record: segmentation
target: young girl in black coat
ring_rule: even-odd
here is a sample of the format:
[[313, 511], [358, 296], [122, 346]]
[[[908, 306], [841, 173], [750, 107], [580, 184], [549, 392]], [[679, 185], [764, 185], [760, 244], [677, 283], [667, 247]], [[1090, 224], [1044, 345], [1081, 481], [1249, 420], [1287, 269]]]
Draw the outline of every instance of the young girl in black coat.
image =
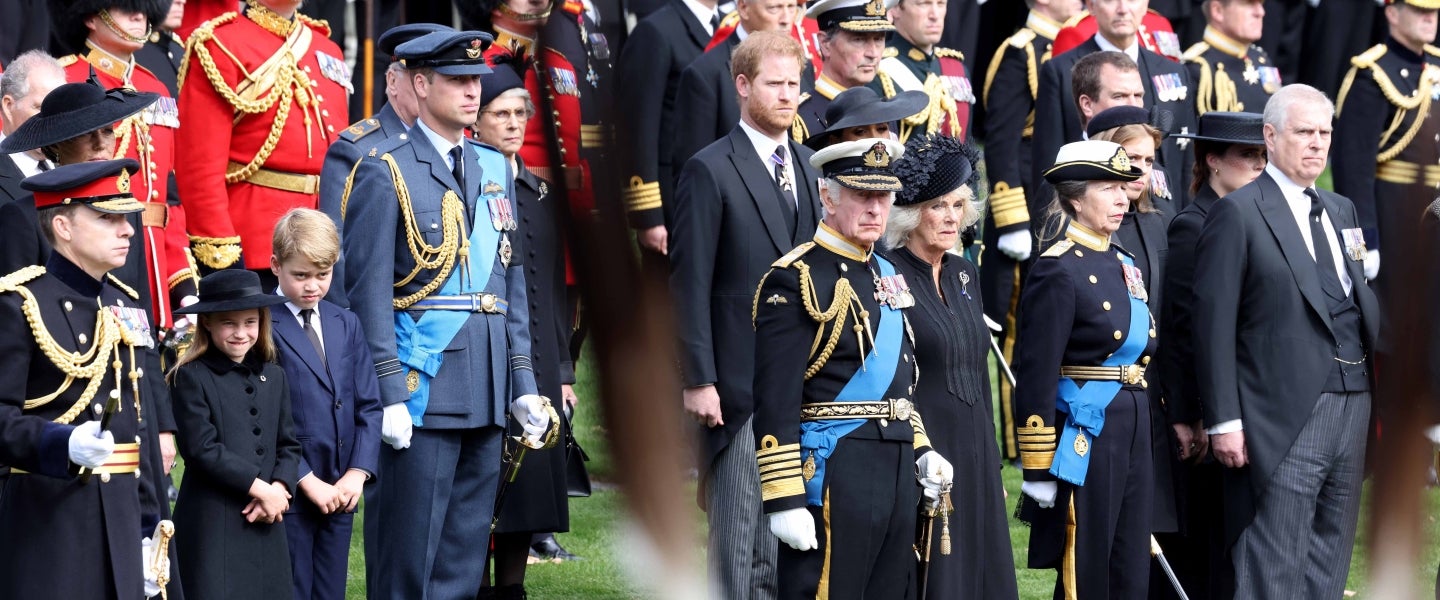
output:
[[210, 599], [272, 599], [292, 596], [291, 573], [285, 528], [279, 527], [295, 486], [301, 448], [293, 432], [289, 396], [282, 369], [276, 364], [268, 306], [284, 302], [286, 297], [265, 293], [255, 272], [225, 269], [202, 279], [200, 302], [176, 311], [200, 315], [190, 347], [170, 374], [179, 448], [186, 467], [174, 515], [181, 581], [187, 597]]

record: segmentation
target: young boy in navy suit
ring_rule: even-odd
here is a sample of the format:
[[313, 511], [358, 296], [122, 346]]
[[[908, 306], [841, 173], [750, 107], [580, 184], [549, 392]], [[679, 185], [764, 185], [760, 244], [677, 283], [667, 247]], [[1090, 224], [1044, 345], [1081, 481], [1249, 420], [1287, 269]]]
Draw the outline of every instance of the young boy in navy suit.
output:
[[366, 481], [374, 477], [380, 440], [381, 403], [372, 359], [357, 316], [323, 299], [329, 290], [333, 266], [338, 260], [341, 242], [331, 218], [313, 209], [293, 209], [278, 220], [273, 233], [271, 267], [288, 302], [271, 312], [279, 359], [289, 384], [296, 434], [303, 448], [298, 495], [285, 519], [293, 571], [295, 600], [338, 600], [344, 598], [353, 518]]

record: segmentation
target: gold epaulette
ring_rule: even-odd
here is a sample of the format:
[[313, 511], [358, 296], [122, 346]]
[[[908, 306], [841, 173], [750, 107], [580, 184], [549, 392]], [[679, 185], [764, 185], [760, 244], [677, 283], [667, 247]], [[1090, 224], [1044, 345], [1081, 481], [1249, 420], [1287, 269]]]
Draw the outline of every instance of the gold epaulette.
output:
[[131, 299], [137, 301], [139, 300], [139, 295], [137, 291], [120, 280], [111, 273], [107, 273], [106, 278], [110, 283]]
[[[1426, 115], [1430, 112], [1434, 82], [1424, 74], [1419, 74], [1417, 88], [1413, 94], [1401, 93], [1384, 68], [1377, 68], [1376, 62], [1387, 52], [1387, 47], [1382, 43], [1351, 59], [1352, 67], [1347, 74], [1337, 95], [1336, 116], [1341, 115], [1351, 87], [1360, 70], [1367, 70], [1384, 98], [1398, 109], [1388, 128], [1381, 136], [1376, 162], [1383, 163], [1392, 159], [1407, 147], [1418, 133]], [[1417, 117], [1411, 119], [1407, 129], [1401, 131], [1404, 113], [1416, 110]]]
[[1049, 247], [1042, 253], [1041, 257], [1057, 257], [1062, 255], [1074, 246], [1075, 242], [1069, 239], [1061, 239]]
[[797, 143], [803, 144], [810, 134], [808, 128], [802, 116], [797, 112], [793, 118], [790, 132], [792, 140]]
[[[1007, 44], [1012, 47], [1023, 50], [1026, 56], [1027, 80], [1033, 101], [1038, 95], [1038, 62], [1032, 43], [1037, 34], [1029, 28], [1022, 28], [1008, 39]], [[981, 98], [983, 103], [988, 104], [988, 95], [1001, 62], [1007, 45], [1000, 45], [988, 66]], [[1033, 108], [1027, 120], [1033, 120]]]
[[964, 60], [964, 56], [962, 52], [953, 49], [940, 47], [936, 47], [934, 50], [934, 54], [938, 57], [947, 58], [951, 58], [963, 61]]
[[79, 60], [78, 56], [74, 54], [67, 55], [57, 58], [57, 62], [63, 67], [67, 67], [75, 63]]
[[629, 186], [622, 191], [627, 212], [632, 212], [662, 208], [662, 199], [658, 181], [646, 182], [638, 175], [630, 177]]
[[780, 445], [774, 435], [766, 435], [761, 438], [760, 447], [756, 452], [757, 462], [762, 491], [762, 500], [767, 501], [805, 494], [803, 481], [813, 477], [815, 473], [813, 457], [802, 469], [799, 443]]
[[796, 104], [797, 106], [801, 105], [811, 98], [812, 94], [808, 92], [803, 92], [799, 97]]
[[1388, 51], [1388, 47], [1384, 43], [1376, 45], [1351, 59], [1352, 65], [1363, 68], [1367, 68], [1373, 66], [1377, 60], [1385, 55]]
[[1086, 10], [1081, 10], [1063, 23], [1059, 29], [1063, 29], [1075, 26], [1082, 20], [1091, 14]]
[[367, 118], [352, 124], [341, 133], [340, 137], [351, 142], [355, 142], [369, 134], [382, 129], [381, 123], [375, 118]]
[[1011, 187], [1003, 181], [995, 184], [989, 197], [990, 211], [996, 227], [1003, 227], [1030, 222], [1024, 187]]
[[815, 242], [805, 242], [794, 248], [789, 252], [772, 263], [771, 267], [780, 268], [790, 268], [793, 263], [816, 246]]
[[1007, 40], [1007, 44], [1015, 48], [1022, 48], [1031, 44], [1037, 35], [1034, 30], [1027, 28], [1021, 28]]
[[331, 35], [331, 28], [327, 20], [321, 19], [316, 19], [308, 16], [302, 13], [297, 12], [296, 17], [303, 23], [308, 25], [327, 38]]
[[1440, 48], [1430, 44], [1426, 44], [1424, 47], [1424, 53], [1428, 54], [1432, 56], [1440, 57]]
[[1208, 43], [1202, 41], [1196, 43], [1184, 52], [1182, 56], [1182, 61], [1189, 62], [1195, 60], [1211, 48]]
[[1022, 469], [1033, 469], [1048, 470], [1053, 462], [1058, 440], [1056, 428], [1052, 426], [1045, 426], [1044, 420], [1038, 415], [1031, 415], [1026, 421], [1025, 425], [1016, 428], [1019, 453]]
[[227, 268], [236, 263], [241, 257], [240, 236], [218, 237], [211, 237], [189, 236], [192, 251], [198, 262], [212, 269], [220, 269]]
[[891, 46], [887, 46], [882, 53], [882, 58], [891, 58], [898, 57], [899, 53], [898, 48]]
[[45, 267], [38, 265], [30, 265], [17, 270], [0, 278], [0, 292], [6, 292], [13, 291], [20, 286], [41, 276], [46, 272]]

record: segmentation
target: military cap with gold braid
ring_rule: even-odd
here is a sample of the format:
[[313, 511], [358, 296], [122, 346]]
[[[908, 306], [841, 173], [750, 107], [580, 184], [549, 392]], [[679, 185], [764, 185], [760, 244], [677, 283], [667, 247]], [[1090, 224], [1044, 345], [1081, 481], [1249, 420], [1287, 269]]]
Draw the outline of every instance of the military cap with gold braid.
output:
[[1404, 4], [1423, 10], [1440, 10], [1440, 0], [1385, 0], [1385, 5]]
[[903, 156], [904, 148], [898, 141], [876, 138], [836, 143], [815, 153], [810, 159], [811, 166], [822, 170], [824, 178], [836, 180], [845, 187], [856, 190], [894, 192], [900, 191], [903, 186], [891, 169], [892, 161]]
[[886, 12], [895, 3], [885, 0], [818, 0], [807, 8], [805, 16], [815, 19], [820, 30], [825, 31], [834, 27], [853, 32], [887, 32], [894, 31], [896, 27], [887, 19]]
[[112, 214], [127, 214], [144, 211], [144, 205], [135, 199], [130, 191], [130, 175], [138, 170], [139, 165], [135, 160], [125, 159], [85, 162], [60, 166], [27, 178], [20, 183], [22, 188], [33, 193], [36, 210], [66, 205], [82, 204], [100, 212]]
[[1054, 165], [1043, 173], [1045, 179], [1050, 182], [1111, 180], [1122, 181], [1134, 181], [1143, 176], [1143, 172], [1138, 168], [1132, 166], [1124, 148], [1114, 142], [1093, 140], [1066, 143], [1058, 152]]

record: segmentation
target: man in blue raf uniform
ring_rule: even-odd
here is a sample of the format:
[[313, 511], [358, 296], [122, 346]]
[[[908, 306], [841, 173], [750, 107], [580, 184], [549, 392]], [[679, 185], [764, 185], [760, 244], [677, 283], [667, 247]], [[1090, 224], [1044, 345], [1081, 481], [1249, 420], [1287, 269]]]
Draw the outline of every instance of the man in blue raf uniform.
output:
[[63, 166], [27, 179], [22, 185], [34, 194], [42, 231], [55, 247], [45, 266], [32, 265], [0, 278], [0, 352], [0, 375], [7, 384], [0, 393], [0, 462], [14, 467], [0, 509], [0, 598], [62, 597], [137, 600], [161, 591], [148, 563], [153, 553], [148, 537], [158, 522], [162, 497], [139, 471], [141, 464], [158, 464], [158, 444], [140, 444], [148, 423], [140, 398], [144, 375], [141, 360], [153, 351], [152, 322], [133, 291], [106, 273], [124, 264], [134, 230], [124, 216], [144, 209], [130, 193], [130, 174], [138, 172], [138, 162], [125, 159]]
[[1183, 59], [1197, 88], [1195, 102], [1198, 116], [1212, 111], [1261, 113], [1268, 98], [1281, 86], [1280, 70], [1271, 63], [1264, 49], [1257, 44], [1262, 35], [1265, 11], [1260, 0], [1211, 0], [1205, 4], [1207, 22], [1203, 39], [1184, 52]]
[[905, 310], [915, 302], [892, 264], [873, 252], [900, 184], [889, 168], [904, 148], [893, 140], [867, 139], [832, 145], [814, 155], [809, 162], [824, 171], [820, 189], [825, 216], [814, 238], [776, 261], [755, 294], [755, 435], [763, 501], [772, 532], [781, 542], [778, 564], [780, 599], [904, 597], [913, 592], [917, 478], [930, 505], [950, 486], [953, 471], [949, 462], [932, 450], [921, 419], [910, 398], [918, 374]]
[[371, 597], [393, 599], [471, 597], [480, 586], [500, 470], [507, 404], [532, 441], [547, 430], [546, 401], [538, 395], [530, 357], [529, 317], [517, 236], [509, 167], [499, 151], [467, 139], [463, 132], [476, 120], [480, 97], [480, 76], [490, 71], [481, 57], [492, 36], [479, 32], [435, 32], [398, 46], [395, 54], [409, 66], [408, 82], [419, 100], [419, 116], [413, 129], [370, 150], [350, 176], [340, 210], [348, 233], [342, 246], [348, 262], [371, 267], [352, 270], [346, 280], [347, 296], [360, 319], [376, 365], [383, 405], [382, 440], [392, 447], [382, 448], [376, 477], [381, 510], [366, 517], [378, 519], [376, 542], [366, 562], [385, 576], [376, 578]]
[[1375, 279], [1377, 291], [1382, 297], [1397, 284], [1379, 275], [1382, 243], [1388, 256], [1410, 253], [1409, 241], [1385, 233], [1403, 230], [1408, 222], [1423, 213], [1440, 181], [1440, 119], [1433, 115], [1433, 103], [1440, 98], [1440, 49], [1428, 44], [1436, 37], [1438, 0], [1389, 0], [1384, 12], [1390, 26], [1387, 41], [1355, 57], [1338, 96], [1333, 171], [1336, 192], [1353, 200], [1368, 251], [1363, 258], [1366, 279]]
[[[418, 116], [418, 104], [414, 90], [407, 79], [408, 68], [404, 62], [395, 58], [385, 70], [387, 103], [377, 113], [347, 127], [328, 148], [321, 174], [318, 207], [341, 226], [341, 200], [346, 191], [345, 184], [354, 166], [374, 147], [409, 130]], [[399, 25], [384, 32], [377, 41], [378, 48], [384, 55], [394, 57], [396, 46], [436, 31], [452, 31], [450, 27], [428, 23]], [[334, 267], [333, 278], [342, 285], [333, 286], [327, 300], [348, 307], [344, 289], [344, 256]]]

